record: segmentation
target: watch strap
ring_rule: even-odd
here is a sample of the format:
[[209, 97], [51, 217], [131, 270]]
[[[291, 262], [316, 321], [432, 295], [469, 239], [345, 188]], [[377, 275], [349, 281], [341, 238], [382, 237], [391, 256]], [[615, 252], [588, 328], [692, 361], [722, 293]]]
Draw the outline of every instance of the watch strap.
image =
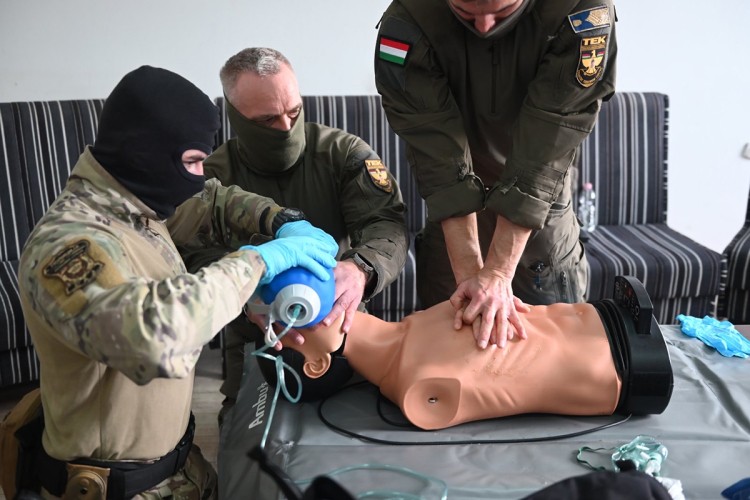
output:
[[364, 272], [366, 276], [366, 283], [369, 283], [370, 280], [375, 273], [375, 269], [357, 253], [355, 253], [349, 257], [352, 262]]
[[284, 224], [295, 221], [306, 220], [306, 216], [301, 210], [292, 208], [283, 208], [276, 213], [272, 221], [271, 228], [274, 236]]

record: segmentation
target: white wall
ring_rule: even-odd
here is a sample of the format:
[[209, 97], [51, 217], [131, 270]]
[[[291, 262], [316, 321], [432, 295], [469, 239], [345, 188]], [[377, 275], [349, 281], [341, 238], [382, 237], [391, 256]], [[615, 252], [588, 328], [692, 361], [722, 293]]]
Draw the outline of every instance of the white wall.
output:
[[750, 161], [741, 157], [742, 148], [750, 139], [750, 2], [746, 0], [725, 0], [721, 2], [701, 2], [678, 0], [621, 0], [616, 3], [618, 15], [618, 91], [660, 91], [670, 96], [668, 221], [670, 226], [714, 250], [721, 252], [744, 223], [750, 188]]
[[[0, 102], [105, 97], [124, 73], [142, 64], [161, 66], [184, 75], [213, 98], [221, 93], [217, 75], [222, 62], [243, 47], [268, 45], [284, 52], [294, 65], [305, 94], [375, 94], [372, 69], [375, 26], [390, 0], [155, 0], [0, 0]], [[701, 4], [676, 0], [618, 0], [619, 90], [661, 91], [670, 95], [669, 180], [669, 223], [673, 227], [716, 251], [721, 251], [743, 223], [750, 184], [750, 161], [739, 157], [743, 144], [750, 142], [750, 59], [750, 1], [736, 0]]]

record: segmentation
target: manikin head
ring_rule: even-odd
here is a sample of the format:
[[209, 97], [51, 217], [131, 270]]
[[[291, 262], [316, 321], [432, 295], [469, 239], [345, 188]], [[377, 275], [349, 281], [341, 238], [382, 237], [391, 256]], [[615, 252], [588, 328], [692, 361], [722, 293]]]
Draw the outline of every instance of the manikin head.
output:
[[220, 70], [220, 77], [227, 104], [227, 113], [230, 124], [237, 137], [239, 153], [244, 166], [263, 175], [279, 175], [300, 163], [305, 147], [304, 114], [302, 108], [302, 101], [296, 77], [289, 61], [277, 50], [266, 48], [247, 48], [231, 57]]
[[449, 6], [456, 16], [470, 31], [483, 38], [491, 37], [500, 23], [518, 11], [524, 4], [528, 0], [447, 0]]
[[[331, 395], [344, 385], [353, 376], [353, 371], [343, 354], [343, 347], [346, 337], [341, 330], [343, 316], [326, 328], [320, 323], [314, 327], [297, 330], [307, 339], [302, 345], [294, 343], [286, 336], [280, 338], [284, 348], [276, 354], [302, 378], [301, 401], [316, 401]], [[260, 357], [257, 362], [265, 380], [272, 385], [276, 385], [276, 366], [267, 359]], [[291, 394], [297, 394], [297, 385], [294, 377], [285, 376], [285, 382]], [[255, 341], [257, 349], [263, 347], [263, 340], [259, 339]], [[273, 351], [269, 349], [265, 351], [273, 356]]]
[[281, 341], [284, 348], [293, 349], [300, 353], [304, 358], [302, 369], [303, 373], [309, 378], [316, 379], [325, 374], [330, 368], [332, 361], [331, 353], [337, 352], [344, 342], [346, 337], [341, 328], [345, 316], [341, 315], [329, 327], [319, 323], [313, 327], [298, 330], [305, 338], [304, 344], [298, 344], [284, 337]]

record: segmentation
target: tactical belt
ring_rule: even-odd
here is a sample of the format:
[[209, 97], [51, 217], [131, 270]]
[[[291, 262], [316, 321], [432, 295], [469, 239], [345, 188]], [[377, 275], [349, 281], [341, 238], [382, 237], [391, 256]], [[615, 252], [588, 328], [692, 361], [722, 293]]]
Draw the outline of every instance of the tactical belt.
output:
[[[107, 500], [121, 500], [128, 499], [151, 488], [180, 471], [184, 466], [191, 448], [195, 429], [194, 417], [191, 413], [187, 429], [176, 448], [155, 462], [144, 463], [101, 461], [90, 459], [79, 459], [69, 462], [73, 464], [84, 465], [109, 469], [109, 475], [107, 483]], [[51, 494], [59, 497], [63, 495], [66, 489], [68, 478], [66, 466], [68, 462], [61, 461], [49, 456], [44, 449], [40, 446], [39, 469], [41, 474], [40, 483]]]

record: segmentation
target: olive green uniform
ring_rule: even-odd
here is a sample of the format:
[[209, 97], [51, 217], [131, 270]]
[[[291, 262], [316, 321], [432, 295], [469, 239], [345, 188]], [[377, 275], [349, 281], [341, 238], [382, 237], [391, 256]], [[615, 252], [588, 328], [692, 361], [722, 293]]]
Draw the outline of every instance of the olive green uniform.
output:
[[[303, 155], [295, 165], [285, 171], [271, 174], [243, 161], [238, 139], [231, 139], [217, 149], [204, 163], [204, 175], [217, 178], [225, 185], [233, 184], [270, 198], [282, 205], [301, 209], [311, 223], [329, 233], [339, 244], [340, 249], [338, 259], [343, 260], [357, 254], [375, 270], [365, 290], [365, 302], [395, 280], [403, 268], [408, 248], [404, 216], [405, 208], [399, 188], [395, 180], [380, 161], [376, 153], [360, 138], [340, 130], [308, 121], [304, 124], [305, 146]], [[228, 325], [225, 333], [226, 379], [220, 391], [230, 398], [236, 398], [242, 373], [242, 348], [245, 343], [262, 336], [258, 327], [241, 318]], [[200, 251], [182, 251], [189, 269], [197, 269], [226, 253], [227, 248], [214, 248]]]
[[[103, 461], [153, 461], [173, 450], [187, 428], [190, 413], [195, 366], [202, 348], [224, 325], [237, 316], [266, 269], [257, 252], [235, 252], [194, 274], [188, 274], [174, 243], [200, 247], [217, 242], [238, 247], [256, 233], [271, 234], [271, 218], [281, 209], [272, 200], [209, 181], [202, 193], [182, 204], [166, 224], [155, 213], [104, 170], [87, 147], [72, 172], [65, 188], [36, 226], [25, 245], [19, 267], [19, 288], [25, 319], [41, 363], [41, 391], [45, 421], [43, 444], [48, 455], [64, 462], [82, 457]], [[159, 498], [177, 489], [204, 491], [215, 486], [204, 482], [216, 474], [198, 455], [190, 457], [184, 470], [142, 498]]]
[[416, 244], [419, 294], [425, 307], [446, 299], [456, 288], [439, 221], [478, 212], [481, 247], [486, 258], [497, 214], [532, 231], [513, 279], [514, 294], [530, 304], [583, 301], [587, 285], [588, 269], [579, 235], [580, 228], [572, 210], [570, 171], [578, 145], [592, 130], [602, 101], [614, 92], [616, 44], [614, 27], [615, 15], [611, 0], [528, 0], [517, 15], [511, 15], [493, 38], [480, 38], [461, 23], [444, 0], [395, 0], [385, 12], [380, 26], [375, 58], [376, 83], [392, 128], [407, 142], [408, 157], [428, 208], [428, 223]]

